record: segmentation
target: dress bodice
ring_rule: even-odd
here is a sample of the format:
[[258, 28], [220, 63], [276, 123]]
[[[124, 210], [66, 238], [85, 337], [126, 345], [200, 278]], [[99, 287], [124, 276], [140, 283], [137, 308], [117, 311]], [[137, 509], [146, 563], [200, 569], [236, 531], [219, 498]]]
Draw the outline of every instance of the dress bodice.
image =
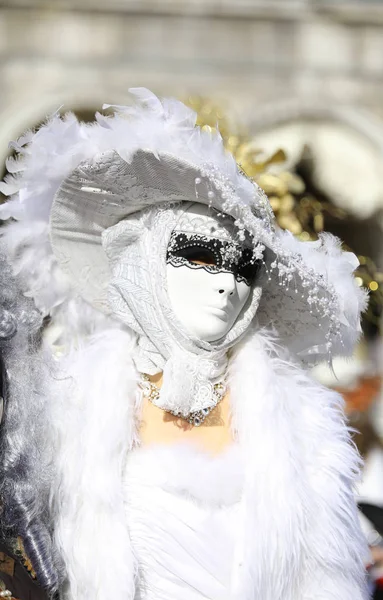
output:
[[231, 600], [237, 553], [237, 536], [243, 484], [243, 472], [238, 448], [234, 445], [217, 457], [212, 457], [195, 449], [191, 446], [178, 444], [174, 446], [151, 446], [137, 449], [129, 454], [124, 475], [125, 504], [127, 521], [137, 569], [136, 600], [194, 600], [206, 598], [210, 600]]

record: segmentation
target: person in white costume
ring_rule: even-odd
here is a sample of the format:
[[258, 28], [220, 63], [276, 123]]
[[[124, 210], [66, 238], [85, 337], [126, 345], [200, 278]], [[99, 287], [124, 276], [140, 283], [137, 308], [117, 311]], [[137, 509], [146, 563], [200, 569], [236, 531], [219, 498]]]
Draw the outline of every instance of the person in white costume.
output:
[[22, 502], [19, 486], [26, 481], [35, 498], [28, 523], [34, 524], [34, 565], [48, 591], [68, 600], [225, 600], [365, 600], [368, 596], [364, 568], [366, 546], [359, 525], [352, 491], [361, 465], [343, 416], [341, 398], [312, 379], [306, 367], [324, 358], [349, 353], [360, 333], [359, 318], [366, 299], [351, 275], [357, 264], [354, 255], [341, 252], [338, 240], [326, 234], [314, 243], [301, 242], [277, 227], [266, 194], [238, 168], [233, 157], [225, 151], [220, 137], [196, 128], [196, 115], [179, 101], [159, 99], [146, 89], [135, 89], [136, 105], [116, 108], [112, 117], [98, 115], [95, 125], [80, 124], [74, 116], [54, 117], [38, 130], [13, 144], [20, 157], [7, 165], [11, 173], [0, 190], [11, 197], [0, 209], [0, 217], [9, 222], [1, 229], [2, 245], [19, 285], [45, 319], [41, 343], [31, 358], [41, 376], [32, 380], [39, 411], [34, 411], [13, 383], [24, 374], [9, 367], [8, 405], [21, 423], [32, 421], [31, 435], [16, 447], [21, 457], [34, 448], [33, 470], [17, 469], [2, 464], [3, 478], [13, 477], [14, 485], [3, 489], [3, 503]]

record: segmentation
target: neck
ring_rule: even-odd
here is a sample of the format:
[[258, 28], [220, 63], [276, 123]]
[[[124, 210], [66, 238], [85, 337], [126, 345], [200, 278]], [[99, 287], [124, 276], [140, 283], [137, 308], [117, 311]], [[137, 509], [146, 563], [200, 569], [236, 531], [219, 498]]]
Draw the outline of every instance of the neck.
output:
[[163, 380], [163, 373], [161, 370], [161, 372], [154, 375], [150, 375], [148, 380], [159, 388], [161, 388]]

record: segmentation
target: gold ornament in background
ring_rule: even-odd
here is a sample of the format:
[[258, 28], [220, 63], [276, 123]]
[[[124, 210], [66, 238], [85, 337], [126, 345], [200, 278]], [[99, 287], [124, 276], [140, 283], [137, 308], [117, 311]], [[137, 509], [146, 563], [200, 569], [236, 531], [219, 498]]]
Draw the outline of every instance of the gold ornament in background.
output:
[[[301, 177], [287, 170], [281, 168], [287, 157], [282, 149], [267, 157], [243, 128], [239, 128], [229, 120], [224, 111], [210, 100], [200, 97], [189, 97], [186, 103], [197, 112], [197, 124], [214, 135], [219, 130], [226, 148], [232, 153], [241, 169], [261, 187], [268, 196], [279, 226], [290, 231], [304, 242], [318, 239], [318, 234], [325, 230], [326, 216], [344, 219], [349, 217], [348, 212], [328, 202], [322, 202], [306, 191], [305, 182]], [[383, 273], [379, 271], [370, 257], [358, 255], [360, 266], [356, 271], [356, 280], [358, 285], [366, 287], [371, 295], [365, 318], [381, 329], [382, 321], [379, 316], [383, 307]], [[270, 170], [271, 166], [279, 164], [278, 171]]]

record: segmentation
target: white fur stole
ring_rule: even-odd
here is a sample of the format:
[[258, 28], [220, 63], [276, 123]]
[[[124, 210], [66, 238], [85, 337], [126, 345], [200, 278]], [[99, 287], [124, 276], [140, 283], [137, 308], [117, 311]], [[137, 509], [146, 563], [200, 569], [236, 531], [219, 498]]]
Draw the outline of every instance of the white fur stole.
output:
[[[366, 600], [364, 561], [365, 544], [360, 531], [352, 489], [359, 470], [359, 459], [344, 422], [341, 398], [314, 381], [266, 334], [258, 332], [247, 337], [231, 360], [231, 393], [233, 430], [245, 459], [245, 479], [243, 523], [238, 535], [243, 544], [237, 576], [237, 588], [233, 596], [237, 600]], [[107, 600], [111, 598], [134, 599], [135, 566], [124, 515], [122, 477], [124, 456], [138, 442], [136, 428], [136, 406], [137, 376], [131, 360], [135, 342], [131, 335], [122, 331], [110, 330], [94, 337], [86, 347], [80, 349], [62, 365], [71, 376], [59, 382], [53, 401], [58, 475], [53, 492], [53, 504], [56, 542], [65, 560], [68, 576], [67, 598], [71, 600]]]

